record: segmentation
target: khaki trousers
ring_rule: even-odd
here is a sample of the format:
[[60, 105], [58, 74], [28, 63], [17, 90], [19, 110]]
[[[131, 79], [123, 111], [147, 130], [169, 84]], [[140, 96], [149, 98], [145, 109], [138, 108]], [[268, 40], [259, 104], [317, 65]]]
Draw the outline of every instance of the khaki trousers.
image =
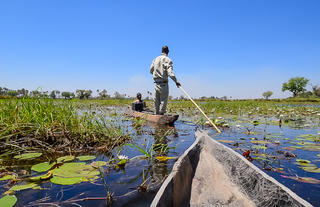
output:
[[162, 114], [166, 113], [167, 102], [168, 100], [169, 90], [168, 83], [154, 83], [155, 93], [155, 97], [154, 101], [155, 105], [155, 110], [156, 114]]

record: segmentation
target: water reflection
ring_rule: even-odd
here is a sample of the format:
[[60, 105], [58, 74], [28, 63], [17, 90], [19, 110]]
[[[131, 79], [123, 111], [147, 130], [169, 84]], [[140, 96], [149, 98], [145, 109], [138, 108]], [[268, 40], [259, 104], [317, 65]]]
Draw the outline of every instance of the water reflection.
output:
[[[154, 129], [155, 133], [153, 137], [154, 139], [154, 144], [153, 149], [155, 153], [156, 156], [168, 156], [168, 151], [169, 153], [168, 146], [167, 136], [169, 130], [171, 130], [169, 127], [165, 126], [154, 126]], [[168, 173], [168, 170], [167, 161], [165, 161], [161, 162], [155, 159], [154, 158], [152, 165], [152, 181], [155, 182], [162, 182]]]

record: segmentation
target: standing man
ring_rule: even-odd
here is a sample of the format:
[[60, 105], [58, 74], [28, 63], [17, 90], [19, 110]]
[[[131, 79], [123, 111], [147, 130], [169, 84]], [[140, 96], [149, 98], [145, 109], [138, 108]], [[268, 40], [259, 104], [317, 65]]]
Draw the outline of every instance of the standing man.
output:
[[180, 87], [181, 85], [177, 80], [173, 72], [173, 68], [171, 59], [168, 56], [169, 51], [168, 46], [163, 46], [162, 49], [162, 54], [153, 60], [153, 61], [150, 68], [150, 73], [153, 75], [155, 91], [155, 110], [156, 114], [164, 115], [162, 114], [166, 113], [166, 110], [169, 92], [168, 81], [168, 75], [175, 82], [177, 87]]

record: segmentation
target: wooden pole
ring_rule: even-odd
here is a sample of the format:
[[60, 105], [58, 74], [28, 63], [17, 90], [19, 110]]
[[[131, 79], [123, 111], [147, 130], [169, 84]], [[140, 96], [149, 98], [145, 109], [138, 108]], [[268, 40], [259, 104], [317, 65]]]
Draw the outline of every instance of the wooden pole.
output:
[[198, 109], [205, 117], [209, 122], [216, 130], [218, 133], [222, 133], [221, 132], [217, 127], [207, 116], [198, 105], [190, 96], [180, 85], [179, 87], [183, 92], [191, 101]]

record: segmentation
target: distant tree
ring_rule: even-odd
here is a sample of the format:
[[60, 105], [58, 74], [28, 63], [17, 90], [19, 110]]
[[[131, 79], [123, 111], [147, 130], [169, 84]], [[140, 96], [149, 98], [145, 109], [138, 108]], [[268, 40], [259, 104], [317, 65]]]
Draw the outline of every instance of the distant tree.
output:
[[61, 95], [63, 97], [66, 99], [71, 99], [75, 97], [75, 94], [71, 92], [62, 92]]
[[1, 88], [0, 86], [0, 95], [7, 95], [9, 90], [9, 89], [5, 87]]
[[61, 92], [59, 90], [55, 90], [56, 94], [56, 97], [59, 98]]
[[224, 96], [219, 99], [223, 100], [227, 100], [228, 99], [227, 96]]
[[313, 93], [310, 91], [306, 91], [301, 93], [297, 96], [304, 98], [308, 98], [312, 97]]
[[320, 87], [317, 85], [312, 85], [312, 92], [314, 96], [319, 97], [320, 97]]
[[100, 94], [99, 95], [100, 99], [104, 99], [108, 98], [107, 90], [105, 89], [103, 89], [103, 90], [99, 92], [99, 90], [96, 91]]
[[287, 83], [283, 83], [282, 90], [283, 92], [288, 90], [289, 91], [293, 93], [293, 97], [296, 97], [298, 94], [306, 91], [305, 87], [309, 81], [309, 80], [303, 77], [294, 77], [296, 78], [291, 78]]
[[48, 98], [49, 96], [49, 92], [47, 91], [43, 91], [45, 92], [40, 92], [40, 97], [43, 98]]
[[273, 95], [273, 92], [271, 91], [267, 91], [262, 94], [262, 95], [267, 101], [269, 98], [270, 97]]
[[114, 94], [114, 98], [117, 99], [124, 99], [125, 97], [125, 95], [123, 95], [116, 91]]
[[31, 95], [35, 97], [40, 97], [40, 92], [37, 90], [33, 91], [31, 91]]
[[89, 99], [89, 96], [90, 98], [92, 94], [92, 90], [85, 90], [84, 95], [85, 98], [88, 99]]
[[168, 97], [168, 100], [172, 100], [173, 98], [170, 94]]
[[23, 96], [27, 96], [29, 92], [29, 91], [23, 88], [19, 90], [17, 90], [18, 94], [18, 96], [23, 97]]
[[7, 93], [7, 95], [14, 97], [16, 97], [18, 94], [19, 93], [15, 90], [9, 90]]
[[50, 96], [52, 99], [56, 99], [56, 91], [54, 89], [52, 92], [51, 90]]
[[[84, 97], [85, 90], [81, 90], [79, 89], [77, 90], [76, 91], [77, 96], [79, 99], [83, 99], [85, 96]], [[62, 94], [62, 96], [63, 96], [63, 95]]]
[[83, 99], [86, 98], [87, 99], [91, 96], [92, 92], [91, 90], [76, 90], [76, 93], [79, 99]]

